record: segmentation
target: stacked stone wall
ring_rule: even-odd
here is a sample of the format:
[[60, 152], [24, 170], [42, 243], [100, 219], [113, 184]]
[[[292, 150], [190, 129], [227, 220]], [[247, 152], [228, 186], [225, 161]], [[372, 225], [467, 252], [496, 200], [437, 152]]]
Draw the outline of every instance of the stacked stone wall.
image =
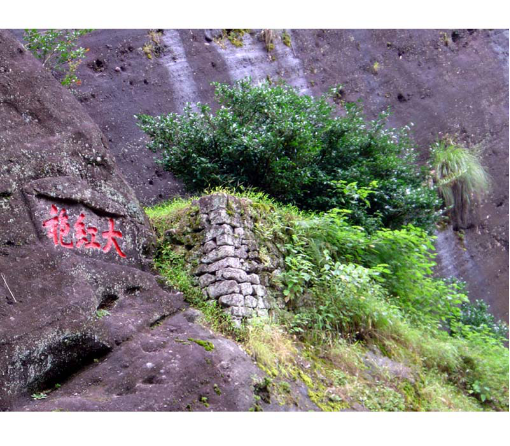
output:
[[278, 272], [276, 262], [263, 262], [260, 247], [255, 235], [253, 219], [250, 210], [251, 201], [223, 194], [215, 194], [202, 197], [193, 203], [199, 210], [199, 221], [203, 231], [199, 260], [199, 264], [195, 271], [202, 291], [210, 300], [215, 300], [230, 313], [235, 321], [255, 316], [264, 317], [269, 315], [270, 311], [281, 305], [269, 288], [269, 277]]

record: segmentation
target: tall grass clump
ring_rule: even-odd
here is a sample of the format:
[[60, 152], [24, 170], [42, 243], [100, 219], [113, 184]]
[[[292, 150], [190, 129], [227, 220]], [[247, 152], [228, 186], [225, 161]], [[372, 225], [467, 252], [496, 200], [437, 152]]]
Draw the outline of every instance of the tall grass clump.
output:
[[431, 162], [435, 180], [438, 191], [448, 209], [455, 229], [466, 229], [469, 225], [469, 214], [473, 207], [490, 191], [490, 180], [485, 168], [481, 165], [479, 153], [456, 144], [450, 139], [439, 141], [432, 151]]

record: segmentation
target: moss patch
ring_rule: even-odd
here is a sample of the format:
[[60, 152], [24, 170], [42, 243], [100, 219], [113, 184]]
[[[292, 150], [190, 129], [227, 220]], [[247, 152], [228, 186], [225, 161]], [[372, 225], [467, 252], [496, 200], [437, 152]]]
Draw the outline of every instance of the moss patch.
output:
[[215, 348], [213, 343], [209, 341], [202, 340], [200, 339], [188, 338], [188, 341], [193, 342], [202, 347], [207, 351], [211, 351]]

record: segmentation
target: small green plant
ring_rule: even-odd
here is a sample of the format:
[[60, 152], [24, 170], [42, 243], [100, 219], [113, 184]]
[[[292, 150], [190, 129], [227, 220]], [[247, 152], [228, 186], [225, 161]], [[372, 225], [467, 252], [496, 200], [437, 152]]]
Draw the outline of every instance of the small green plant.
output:
[[35, 393], [31, 395], [31, 398], [35, 400], [38, 400], [45, 399], [49, 396], [44, 392], [39, 392], [41, 393]]
[[142, 50], [148, 59], [152, 59], [154, 57], [161, 57], [164, 51], [164, 47], [161, 42], [161, 39], [163, 34], [163, 30], [150, 30], [148, 34], [150, 40], [142, 46]]
[[249, 29], [224, 29], [223, 32], [223, 36], [227, 38], [234, 46], [238, 47], [242, 47], [243, 45], [243, 39], [244, 35], [250, 31]]
[[214, 384], [213, 387], [214, 392], [219, 396], [221, 396], [222, 393], [221, 390], [217, 384]]
[[278, 383], [278, 386], [281, 392], [286, 393], [288, 393], [287, 394], [291, 392], [291, 387], [289, 383], [285, 381], [282, 381]]
[[24, 34], [25, 46], [36, 58], [40, 59], [44, 67], [55, 73], [61, 72], [65, 74], [61, 82], [65, 87], [78, 86], [82, 84], [76, 75], [76, 71], [83, 60], [88, 49], [78, 46], [77, 42], [79, 38], [93, 31], [92, 29], [69, 30], [60, 30], [50, 29], [46, 31], [41, 31], [33, 29], [27, 29]]
[[454, 225], [454, 229], [465, 229], [469, 227], [469, 213], [474, 207], [490, 190], [490, 180], [485, 168], [481, 165], [479, 151], [468, 149], [457, 144], [449, 137], [438, 142], [431, 150], [431, 166], [437, 189], [447, 208]]
[[210, 405], [208, 401], [208, 398], [206, 396], [202, 396], [200, 399], [200, 401], [204, 406], [204, 407], [208, 408]]
[[282, 37], [282, 41], [287, 47], [291, 47], [292, 45], [290, 33], [289, 35], [285, 30], [282, 34], [281, 39]]
[[508, 339], [508, 326], [502, 321], [496, 321], [494, 316], [490, 313], [490, 309], [488, 304], [482, 300], [476, 300], [474, 303], [466, 302], [460, 306], [460, 313], [457, 318], [450, 322], [450, 329], [453, 335], [468, 338], [474, 333], [483, 334], [487, 336], [503, 342]]
[[96, 316], [99, 320], [100, 319], [104, 317], [109, 316], [111, 314], [108, 310], [102, 309], [100, 309], [96, 311]]

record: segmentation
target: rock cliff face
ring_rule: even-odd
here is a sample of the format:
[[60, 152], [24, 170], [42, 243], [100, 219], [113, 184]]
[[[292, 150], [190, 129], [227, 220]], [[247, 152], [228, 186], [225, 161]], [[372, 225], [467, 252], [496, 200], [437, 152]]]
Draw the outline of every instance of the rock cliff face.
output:
[[[257, 30], [246, 36], [243, 48], [213, 42], [211, 31], [168, 30], [159, 32], [155, 42], [145, 30], [96, 31], [82, 40], [90, 49], [79, 74], [84, 84], [74, 95], [62, 88], [8, 31], [0, 33], [0, 410], [247, 410], [254, 405], [254, 380], [265, 376], [239, 347], [196, 323], [197, 313], [184, 307], [180, 293], [162, 287], [150, 270], [150, 256], [155, 237], [139, 202], [150, 204], [185, 192], [171, 174], [160, 169], [146, 150], [144, 137], [135, 125], [134, 113], [158, 114], [181, 110], [185, 101], [213, 101], [212, 81], [228, 82], [249, 75], [257, 79], [282, 77], [306, 93], [321, 94], [334, 84], [343, 83], [342, 100], [363, 99], [370, 116], [391, 105], [394, 126], [414, 122], [414, 137], [424, 154], [439, 132], [457, 133], [467, 144], [483, 144], [484, 160], [494, 180], [494, 191], [480, 210], [480, 224], [466, 231], [463, 247], [451, 233], [444, 233], [439, 248], [444, 271], [466, 278], [474, 297], [488, 299], [499, 317], [508, 318], [508, 32], [473, 31], [292, 31], [290, 47], [276, 40], [274, 52], [268, 54]], [[206, 271], [199, 276], [211, 297], [243, 296], [243, 305], [224, 304], [246, 312], [257, 296], [255, 271], [242, 269], [219, 275]], [[222, 257], [240, 259], [258, 255], [256, 248], [243, 250], [232, 238], [237, 227], [229, 225], [233, 233], [215, 234], [214, 244], [201, 243], [204, 269]], [[206, 232], [222, 226], [220, 213], [202, 204], [209, 220]], [[29, 394], [53, 390], [44, 401], [30, 401]], [[225, 294], [216, 283], [231, 281], [235, 293]], [[142, 48], [150, 40], [154, 44], [151, 59]], [[275, 403], [262, 401], [263, 409], [280, 410]], [[299, 408], [315, 408], [305, 396]], [[214, 349], [206, 349], [197, 340], [212, 343]]]
[[[413, 123], [412, 134], [424, 159], [439, 133], [455, 134], [467, 145], [480, 144], [483, 150], [483, 161], [493, 179], [493, 192], [479, 210], [477, 225], [467, 230], [462, 244], [450, 233], [441, 234], [438, 246], [443, 275], [455, 274], [467, 281], [472, 297], [487, 299], [498, 317], [508, 320], [508, 31], [504, 30], [296, 30], [288, 31], [290, 46], [283, 44], [281, 30], [275, 34], [274, 50], [268, 53], [260, 30], [253, 30], [243, 38], [243, 46], [237, 47], [225, 40], [219, 44], [212, 40], [220, 34], [213, 30], [159, 30], [150, 36], [147, 30], [99, 30], [85, 37], [82, 44], [88, 47], [87, 60], [80, 68], [79, 75], [83, 83], [76, 95], [107, 136], [118, 165], [143, 203], [151, 204], [181, 192], [182, 188], [171, 175], [152, 162], [152, 155], [145, 150], [145, 138], [132, 115], [139, 113], [158, 114], [181, 111], [185, 101], [214, 102], [212, 81], [229, 82], [249, 75], [255, 80], [281, 78], [308, 94], [320, 95], [334, 85], [343, 84], [341, 99], [348, 101], [362, 100], [369, 116], [373, 117], [389, 106], [393, 110], [390, 125], [401, 126]], [[147, 43], [154, 47], [150, 59], [143, 48]]]
[[[133, 191], [117, 168], [104, 135], [72, 94], [64, 89], [9, 32], [0, 31], [0, 410], [184, 410], [189, 406], [199, 410], [248, 410], [253, 403], [253, 377], [264, 375], [233, 342], [215, 336], [208, 330], [194, 323], [197, 316], [192, 310], [172, 316], [183, 307], [182, 295], [172, 290], [164, 290], [150, 271], [150, 255], [154, 234]], [[30, 394], [53, 390], [56, 384], [63, 385], [39, 405], [29, 399]], [[210, 352], [187, 338], [208, 340], [216, 347]], [[223, 396], [215, 395], [213, 384], [221, 388]]]
[[[173, 313], [181, 305], [178, 293], [168, 294], [159, 288], [153, 276], [145, 272], [153, 235], [144, 213], [130, 187], [116, 168], [102, 133], [76, 100], [9, 34], [2, 31], [0, 38], [0, 269], [0, 406], [5, 409], [15, 396], [47, 387], [89, 362], [102, 356], [153, 320]], [[112, 317], [107, 321], [97, 317], [96, 310], [112, 311]], [[115, 315], [122, 307], [122, 315]]]

